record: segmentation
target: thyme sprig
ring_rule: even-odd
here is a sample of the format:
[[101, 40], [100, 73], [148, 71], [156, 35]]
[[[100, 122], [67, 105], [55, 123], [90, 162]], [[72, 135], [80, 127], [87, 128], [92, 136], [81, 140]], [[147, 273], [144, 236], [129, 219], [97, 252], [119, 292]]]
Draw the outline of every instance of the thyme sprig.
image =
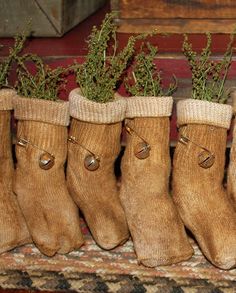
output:
[[199, 54], [193, 50], [192, 45], [189, 41], [186, 33], [184, 36], [184, 40], [182, 50], [188, 61], [192, 74], [192, 99], [198, 99], [221, 103], [225, 103], [228, 97], [228, 93], [225, 87], [227, 76], [232, 60], [234, 36], [235, 38], [235, 30], [230, 37], [230, 41], [224, 54], [222, 60], [213, 60], [212, 57], [211, 47], [212, 41], [211, 34], [207, 32], [206, 36], [207, 40], [205, 48], [203, 48], [201, 53]]
[[161, 72], [157, 67], [154, 61], [156, 57], [158, 49], [149, 43], [142, 44], [140, 52], [136, 55], [134, 59], [134, 63], [131, 69], [131, 73], [125, 79], [125, 86], [127, 91], [133, 96], [168, 96], [172, 95], [177, 88], [177, 79], [173, 75], [174, 82], [169, 84], [169, 88], [165, 91], [163, 87], [162, 81]]
[[[118, 46], [116, 35], [116, 31], [117, 29], [113, 22], [114, 13], [110, 13], [105, 16], [100, 28], [94, 27], [93, 28], [88, 41], [88, 53], [83, 64], [77, 66], [76, 73], [77, 78], [76, 79], [80, 87], [83, 96], [94, 101], [103, 103], [114, 100], [114, 91], [121, 80], [124, 72], [133, 56], [135, 49], [135, 43], [137, 40], [145, 37], [144, 35], [134, 36], [130, 37], [125, 47], [121, 51], [117, 52]], [[112, 43], [112, 52], [108, 55], [108, 49]]]
[[71, 66], [67, 68], [59, 67], [52, 69], [47, 65], [46, 65], [40, 57], [36, 55], [32, 54], [26, 54], [17, 58], [17, 72], [18, 80], [16, 84], [16, 89], [18, 94], [25, 97], [42, 99], [55, 101], [58, 100], [58, 96], [59, 92], [64, 86], [66, 82], [66, 75], [70, 73]]
[[[26, 40], [26, 34], [22, 33], [23, 34], [17, 34], [14, 39], [14, 44], [13, 46], [9, 48], [9, 53], [7, 57], [2, 60], [4, 61], [0, 62], [0, 88], [7, 86], [9, 86], [8, 78], [10, 73], [11, 67], [13, 63], [16, 59], [23, 48]], [[5, 46], [1, 46], [0, 48], [3, 47]]]

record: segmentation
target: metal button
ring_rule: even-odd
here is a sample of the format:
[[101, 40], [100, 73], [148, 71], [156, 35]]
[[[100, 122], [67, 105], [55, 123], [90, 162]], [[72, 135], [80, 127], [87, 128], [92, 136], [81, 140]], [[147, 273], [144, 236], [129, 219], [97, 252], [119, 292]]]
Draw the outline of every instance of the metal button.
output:
[[90, 171], [94, 171], [98, 169], [100, 165], [100, 161], [99, 158], [98, 158], [91, 154], [90, 154], [86, 156], [84, 160], [84, 165], [86, 169]]
[[206, 169], [211, 167], [214, 164], [215, 160], [215, 155], [205, 150], [201, 152], [198, 156], [198, 163], [200, 167], [201, 165], [201, 167]]
[[149, 144], [145, 142], [141, 142], [137, 144], [134, 150], [134, 152], [135, 156], [139, 159], [146, 159], [150, 154], [150, 150], [151, 148]]
[[52, 155], [48, 153], [44, 153], [40, 155], [39, 161], [39, 165], [41, 169], [47, 170], [52, 168], [55, 162], [55, 157]]

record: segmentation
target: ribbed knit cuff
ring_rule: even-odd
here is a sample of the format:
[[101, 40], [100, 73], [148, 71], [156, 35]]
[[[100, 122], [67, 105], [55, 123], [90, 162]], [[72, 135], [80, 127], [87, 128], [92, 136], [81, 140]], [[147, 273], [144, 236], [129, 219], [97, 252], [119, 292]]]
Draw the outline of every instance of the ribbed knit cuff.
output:
[[230, 105], [215, 103], [207, 101], [191, 99], [188, 99], [177, 102], [177, 125], [190, 124], [203, 124], [212, 125], [220, 127], [229, 129], [231, 123], [232, 113], [232, 108]]
[[13, 99], [14, 113], [15, 118], [19, 120], [26, 120], [39, 121], [47, 123], [65, 126], [68, 126], [70, 121], [69, 110], [69, 102], [61, 101], [52, 101], [40, 99], [30, 98], [21, 97], [16, 95]]
[[127, 98], [126, 118], [143, 117], [163, 117], [170, 116], [172, 112], [173, 102], [173, 98], [171, 97], [142, 97], [132, 96], [134, 97]]
[[236, 112], [236, 90], [234, 90], [230, 95], [232, 99], [232, 103], [234, 115]]
[[12, 89], [1, 89], [0, 92], [0, 110], [11, 110], [13, 109], [13, 105], [12, 100], [15, 95], [16, 95], [16, 91]]
[[126, 102], [125, 98], [119, 97], [115, 98], [115, 100], [111, 102], [103, 103], [94, 102], [84, 97], [80, 94], [80, 88], [75, 88], [77, 89], [72, 90], [69, 96], [70, 108], [70, 114], [72, 117], [82, 121], [94, 123], [99, 124], [106, 124], [119, 122], [125, 119]]
[[79, 120], [93, 123], [100, 124], [107, 123], [105, 124], [119, 122], [125, 119], [126, 102], [125, 98], [123, 98], [117, 94], [115, 100], [111, 102], [103, 103], [94, 102], [82, 96], [79, 87], [70, 92], [69, 98], [70, 104], [70, 115], [74, 118]]

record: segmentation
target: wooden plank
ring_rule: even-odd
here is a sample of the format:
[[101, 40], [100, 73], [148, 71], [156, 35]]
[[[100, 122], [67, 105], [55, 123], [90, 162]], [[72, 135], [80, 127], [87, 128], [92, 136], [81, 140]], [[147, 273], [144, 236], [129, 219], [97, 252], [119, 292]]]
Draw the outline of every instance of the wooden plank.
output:
[[[30, 0], [30, 1], [25, 0], [13, 1], [2, 0], [0, 3], [0, 36], [14, 36], [17, 32], [22, 31], [26, 26], [30, 19], [31, 23], [31, 27], [37, 35], [43, 35], [44, 32], [46, 36], [51, 36], [56, 34], [60, 34], [60, 29], [58, 26], [58, 21], [53, 21], [49, 18], [44, 10], [46, 8], [39, 8], [40, 4], [38, 2]], [[60, 19], [60, 12], [58, 16]], [[54, 0], [53, 3], [56, 1]]]
[[150, 32], [156, 29], [161, 33], [174, 33], [178, 34], [187, 33], [203, 33], [207, 32], [216, 33], [232, 33], [235, 28], [236, 19], [200, 19], [202, 20], [196, 19], [170, 19], [172, 20], [164, 19], [116, 19], [114, 20], [118, 27], [118, 31], [122, 33], [137, 33]]
[[118, 4], [120, 4], [119, 0], [110, 0], [110, 6], [112, 11], [117, 11], [117, 13], [120, 9], [120, 5]]
[[30, 19], [31, 21], [31, 27], [32, 35], [37, 36], [50, 36], [59, 37], [76, 25], [78, 23], [82, 21], [88, 16], [96, 11], [100, 7], [105, 4], [106, 0], [75, 0], [71, 1], [55, 0], [47, 1], [49, 0], [20, 0], [16, 1], [0, 0], [0, 36], [13, 36], [18, 32], [24, 30]]
[[157, 19], [164, 18], [235, 18], [236, 12], [236, 2], [232, 0], [191, 0], [130, 0], [119, 0], [120, 16], [120, 18], [125, 18], [129, 19], [138, 18], [159, 18]]
[[[63, 12], [62, 27], [63, 32], [67, 31], [88, 17], [88, 16], [96, 11], [104, 5], [107, 1], [108, 0], [85, 0], [87, 1], [82, 0], [78, 1], [79, 0], [75, 0], [71, 1], [62, 1], [63, 8]], [[47, 0], [43, 1], [49, 2], [51, 2]]]
[[[87, 20], [82, 23], [61, 38], [33, 38], [27, 43], [23, 53], [32, 53], [32, 52], [41, 56], [58, 57], [74, 57], [85, 56], [87, 53], [87, 45], [86, 41], [94, 23], [95, 24], [99, 25], [103, 18], [103, 14], [99, 13], [99, 17], [94, 17], [98, 14], [93, 15]], [[180, 34], [175, 34], [161, 35], [159, 34], [149, 39], [152, 44], [158, 47], [158, 54], [164, 54], [168, 56], [172, 55], [176, 58], [183, 57], [181, 50], [183, 41], [183, 36]], [[212, 34], [212, 53], [222, 54], [225, 50], [229, 41], [229, 34]], [[191, 34], [190, 39], [193, 44], [195, 50], [199, 51], [206, 45], [206, 38], [205, 34]], [[3, 57], [8, 54], [8, 48], [13, 45], [13, 39], [8, 38], [4, 39], [0, 39], [0, 44], [4, 46], [0, 52], [0, 57]], [[123, 48], [126, 44], [131, 34], [123, 33], [118, 33], [117, 39], [120, 48]]]

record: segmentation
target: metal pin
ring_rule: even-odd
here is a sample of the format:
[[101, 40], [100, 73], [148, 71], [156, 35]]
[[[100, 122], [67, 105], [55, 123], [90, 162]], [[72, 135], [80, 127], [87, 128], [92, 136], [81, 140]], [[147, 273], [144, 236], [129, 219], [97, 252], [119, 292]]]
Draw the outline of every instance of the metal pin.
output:
[[69, 142], [76, 144], [76, 140], [75, 137], [71, 136], [69, 136], [68, 139]]
[[17, 145], [21, 147], [26, 147], [28, 144], [32, 146], [33, 147], [37, 148], [38, 150], [43, 151], [39, 158], [39, 167], [44, 170], [48, 170], [52, 168], [55, 162], [55, 156], [47, 151], [41, 148], [27, 140], [28, 139], [22, 138], [17, 138]]
[[213, 153], [206, 148], [191, 140], [186, 136], [182, 135], [181, 135], [179, 139], [179, 142], [185, 145], [186, 145], [190, 142], [196, 146], [203, 150], [203, 151], [198, 154], [198, 165], [201, 167], [206, 169], [211, 167], [214, 163], [215, 161], [215, 157], [214, 153]]
[[181, 135], [179, 139], [179, 143], [180, 142], [185, 145], [187, 145], [189, 141], [189, 139], [188, 138]]
[[132, 133], [131, 129], [128, 125], [127, 123], [125, 126], [127, 132], [131, 135]]
[[76, 144], [83, 148], [84, 149], [90, 153], [84, 158], [84, 166], [87, 170], [92, 171], [93, 171], [97, 170], [100, 166], [100, 158], [94, 154], [94, 153], [89, 150], [84, 146], [79, 143], [75, 137], [71, 136], [69, 136], [68, 141], [74, 144]]
[[134, 134], [143, 141], [139, 143], [135, 146], [134, 151], [134, 155], [139, 159], [147, 159], [145, 158], [149, 157], [151, 148], [150, 144], [142, 137], [132, 128], [126, 123], [125, 126], [126, 131], [131, 135]]
[[22, 138], [18, 138], [17, 142], [17, 146], [18, 145], [22, 147], [26, 147], [28, 143], [28, 141]]

